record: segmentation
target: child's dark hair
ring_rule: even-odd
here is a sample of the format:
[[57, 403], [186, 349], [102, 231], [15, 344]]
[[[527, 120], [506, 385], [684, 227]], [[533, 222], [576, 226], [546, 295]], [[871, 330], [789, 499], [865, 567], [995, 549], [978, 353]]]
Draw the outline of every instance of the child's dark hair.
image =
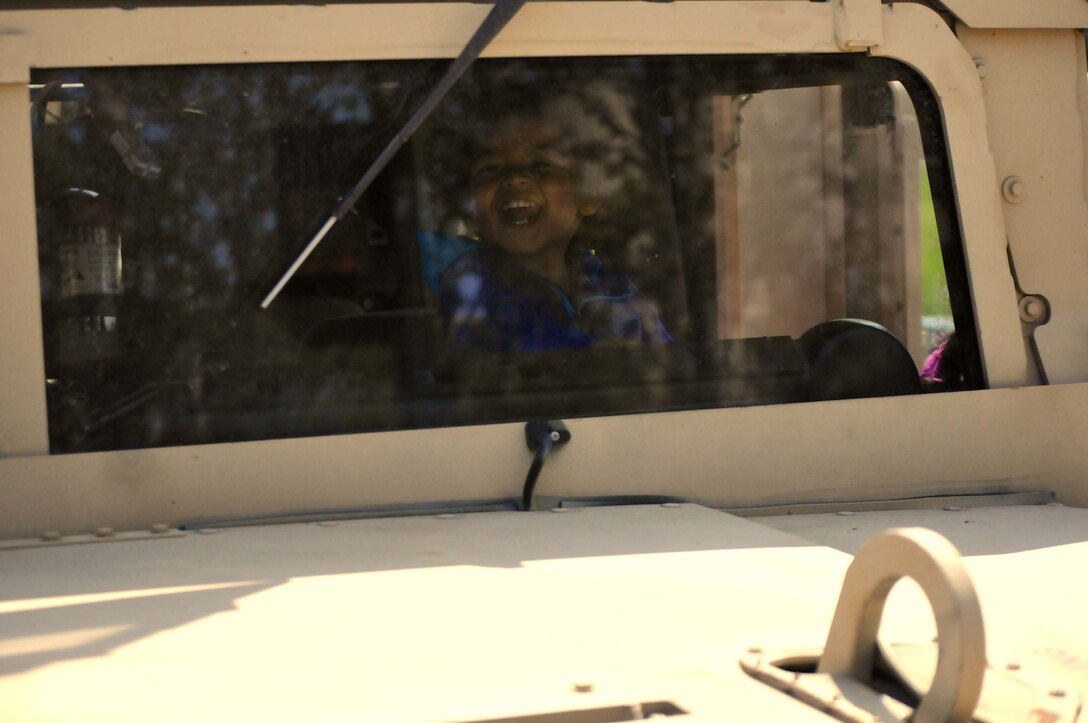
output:
[[424, 166], [428, 227], [447, 233], [470, 233], [474, 221], [469, 182], [470, 169], [503, 120], [516, 117], [557, 126], [569, 143], [567, 149], [578, 171], [579, 195], [600, 205], [597, 212], [583, 221], [571, 246], [571, 253], [592, 250], [605, 254], [622, 253], [625, 258], [621, 266], [631, 266], [626, 257], [636, 258], [638, 246], [630, 240], [655, 232], [670, 210], [668, 192], [646, 182], [661, 156], [643, 141], [657, 129], [647, 116], [637, 89], [610, 78], [598, 78], [567, 62], [535, 60], [531, 61], [478, 62], [420, 132], [416, 160]]
[[452, 216], [468, 219], [468, 174], [473, 164], [484, 152], [503, 124], [516, 119], [523, 119], [556, 128], [568, 142], [562, 150], [574, 161], [582, 194], [587, 198], [601, 199], [604, 174], [599, 162], [606, 154], [606, 135], [592, 130], [592, 115], [588, 112], [591, 106], [584, 83], [575, 88], [570, 84], [550, 82], [546, 91], [520, 78], [483, 83], [459, 93], [445, 104], [430, 126], [427, 141], [427, 161], [435, 187], [436, 199]]

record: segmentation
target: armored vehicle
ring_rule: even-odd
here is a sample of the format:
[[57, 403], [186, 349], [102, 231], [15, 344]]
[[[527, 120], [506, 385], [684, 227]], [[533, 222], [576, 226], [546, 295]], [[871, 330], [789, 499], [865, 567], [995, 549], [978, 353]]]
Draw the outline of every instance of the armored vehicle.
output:
[[770, 0], [399, 2], [8, 0], [0, 14], [0, 719], [18, 721], [122, 720], [619, 721], [653, 718], [712, 721], [1074, 721], [1088, 689], [1088, 629], [1084, 615], [1088, 550], [1088, 4], [1081, 0]]

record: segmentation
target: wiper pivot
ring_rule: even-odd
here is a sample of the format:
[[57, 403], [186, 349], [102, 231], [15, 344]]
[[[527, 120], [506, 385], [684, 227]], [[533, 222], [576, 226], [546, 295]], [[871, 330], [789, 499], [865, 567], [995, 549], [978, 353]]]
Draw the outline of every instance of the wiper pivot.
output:
[[523, 487], [521, 510], [526, 511], [532, 510], [535, 486], [546, 457], [556, 444], [563, 444], [571, 439], [571, 434], [562, 421], [556, 420], [534, 420], [527, 423], [525, 429], [526, 442], [529, 449], [536, 452]]

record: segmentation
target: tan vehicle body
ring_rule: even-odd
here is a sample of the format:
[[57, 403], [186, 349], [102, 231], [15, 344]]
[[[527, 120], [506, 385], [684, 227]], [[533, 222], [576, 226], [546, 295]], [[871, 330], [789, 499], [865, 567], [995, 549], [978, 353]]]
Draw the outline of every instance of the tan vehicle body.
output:
[[[1073, 721], [1088, 683], [1088, 631], [1083, 612], [1088, 544], [1088, 317], [1088, 71], [1082, 28], [1088, 28], [1088, 4], [1080, 0], [946, 0], [944, 16], [919, 3], [688, 0], [674, 3], [529, 2], [486, 51], [484, 57], [773, 53], [862, 53], [899, 60], [925, 76], [940, 102], [987, 388], [959, 393], [583, 418], [567, 422], [578, 442], [554, 453], [540, 487], [547, 497], [668, 494], [697, 504], [392, 519], [340, 520], [328, 514], [306, 524], [230, 527], [211, 534], [175, 529], [183, 522], [516, 496], [529, 459], [519, 423], [59, 455], [49, 455], [28, 90], [31, 68], [454, 57], [489, 7], [468, 3], [353, 4], [0, 10], [0, 411], [0, 717], [12, 720], [246, 719], [415, 721], [630, 720], [678, 708], [696, 720], [827, 720], [827, 715], [752, 678], [738, 664], [750, 650], [822, 647], [849, 558], [864, 539], [888, 527], [923, 526], [945, 533], [965, 556], [981, 602], [991, 667], [1012, 663], [1038, 686], [1025, 694], [984, 692], [980, 720], [1033, 720], [1045, 710]], [[928, 642], [935, 624], [922, 597], [901, 585], [888, 608], [885, 634], [896, 641]], [[1029, 296], [1049, 305], [1044, 324], [1024, 310]]]

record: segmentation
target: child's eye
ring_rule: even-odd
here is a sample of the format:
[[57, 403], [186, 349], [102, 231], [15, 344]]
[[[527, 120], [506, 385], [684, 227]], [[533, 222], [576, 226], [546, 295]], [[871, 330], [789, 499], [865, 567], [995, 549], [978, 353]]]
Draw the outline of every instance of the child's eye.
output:
[[554, 167], [555, 164], [547, 160], [541, 159], [533, 162], [532, 166], [534, 170], [541, 171], [548, 170]]
[[480, 178], [487, 178], [496, 175], [499, 171], [499, 166], [492, 164], [487, 164], [476, 168], [473, 173], [473, 177]]

